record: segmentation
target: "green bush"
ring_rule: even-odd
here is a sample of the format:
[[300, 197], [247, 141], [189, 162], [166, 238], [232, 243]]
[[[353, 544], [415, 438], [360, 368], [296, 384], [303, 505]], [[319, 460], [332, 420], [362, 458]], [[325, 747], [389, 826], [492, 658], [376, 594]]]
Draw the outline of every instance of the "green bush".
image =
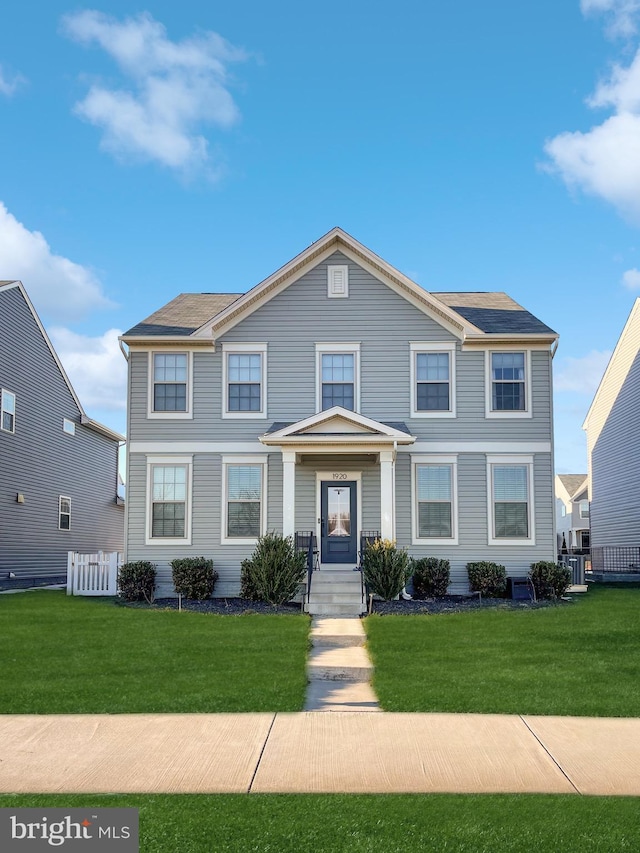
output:
[[531, 565], [529, 576], [534, 587], [537, 599], [544, 598], [557, 598], [563, 595], [570, 583], [571, 579], [571, 570], [564, 565], [549, 561], [539, 561]]
[[274, 605], [284, 603], [294, 598], [305, 576], [307, 555], [303, 552], [296, 551], [292, 537], [286, 537], [273, 533], [269, 533], [259, 538], [251, 558], [243, 561], [241, 565], [241, 596], [251, 600], [267, 602]]
[[211, 598], [218, 575], [213, 566], [213, 560], [202, 557], [175, 559], [171, 562], [173, 583], [176, 593], [180, 594], [189, 599], [203, 600]]
[[378, 540], [367, 544], [363, 557], [363, 569], [364, 581], [369, 591], [387, 601], [394, 599], [402, 590], [411, 574], [411, 564], [406, 550], [397, 548], [395, 542], [388, 540]]
[[450, 564], [449, 560], [430, 557], [426, 557], [413, 562], [413, 589], [414, 597], [420, 599], [445, 596], [450, 580]]
[[118, 570], [118, 588], [120, 597], [127, 601], [146, 601], [152, 604], [154, 597], [156, 567], [153, 563], [146, 561], [124, 563]]
[[503, 594], [507, 586], [506, 571], [504, 566], [492, 562], [482, 561], [472, 562], [467, 564], [467, 571], [471, 590], [475, 591], [487, 596], [499, 596]]

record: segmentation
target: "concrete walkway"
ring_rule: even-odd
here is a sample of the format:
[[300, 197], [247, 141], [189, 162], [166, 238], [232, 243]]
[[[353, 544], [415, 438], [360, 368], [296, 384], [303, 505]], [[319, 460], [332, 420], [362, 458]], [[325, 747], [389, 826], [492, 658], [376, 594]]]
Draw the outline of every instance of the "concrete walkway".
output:
[[355, 793], [412, 792], [615, 794], [640, 796], [640, 719], [348, 712], [333, 714], [308, 712], [225, 715], [0, 715], [0, 793], [180, 793], [350, 792]]

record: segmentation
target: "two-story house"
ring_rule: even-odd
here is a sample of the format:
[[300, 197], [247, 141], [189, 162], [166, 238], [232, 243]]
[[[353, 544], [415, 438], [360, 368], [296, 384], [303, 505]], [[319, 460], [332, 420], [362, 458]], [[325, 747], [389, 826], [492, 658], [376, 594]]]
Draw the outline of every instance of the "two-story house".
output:
[[213, 558], [220, 577], [215, 594], [231, 596], [239, 593], [241, 561], [251, 554], [258, 537], [266, 532], [314, 531], [318, 537], [320, 567], [357, 565], [359, 532], [372, 529], [406, 547], [413, 557], [436, 556], [451, 560], [452, 591], [467, 591], [466, 562], [486, 559], [503, 563], [511, 574], [524, 574], [534, 560], [555, 558], [551, 362], [558, 335], [503, 293], [429, 293], [337, 227], [245, 294], [182, 294], [122, 336], [129, 349], [127, 560], [150, 559], [158, 565], [160, 594], [171, 594], [170, 561], [176, 557], [202, 554]]
[[588, 554], [590, 549], [590, 512], [586, 474], [564, 474], [555, 476], [557, 548], [558, 554], [571, 553]]
[[124, 542], [124, 507], [118, 497], [118, 452], [124, 437], [91, 419], [86, 414], [70, 382], [23, 286], [20, 281], [0, 281], [0, 581], [14, 574], [17, 580], [66, 575], [68, 551], [94, 552], [122, 550]]

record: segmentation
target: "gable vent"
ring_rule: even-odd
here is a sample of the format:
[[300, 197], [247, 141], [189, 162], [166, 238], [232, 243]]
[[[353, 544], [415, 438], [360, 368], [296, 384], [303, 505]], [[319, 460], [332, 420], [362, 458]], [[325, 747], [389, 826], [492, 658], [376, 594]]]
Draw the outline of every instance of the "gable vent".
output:
[[348, 291], [348, 265], [328, 265], [327, 269], [328, 273], [328, 298], [347, 298], [349, 294]]

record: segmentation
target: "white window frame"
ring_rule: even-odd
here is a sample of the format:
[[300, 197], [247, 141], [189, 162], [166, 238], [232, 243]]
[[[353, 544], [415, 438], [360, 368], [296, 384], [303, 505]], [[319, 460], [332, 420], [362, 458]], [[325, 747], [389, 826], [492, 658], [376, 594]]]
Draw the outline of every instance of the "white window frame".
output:
[[[535, 537], [534, 470], [534, 457], [530, 455], [488, 454], [486, 458], [487, 474], [487, 506], [488, 544], [494, 546], [523, 546], [528, 547], [536, 544]], [[527, 468], [528, 537], [516, 538], [496, 538], [495, 529], [493, 471], [494, 466], [500, 467], [509, 465]]]
[[[580, 500], [579, 503], [579, 519], [590, 519], [590, 508], [588, 500]], [[586, 504], [586, 513], [582, 511]]]
[[[512, 347], [495, 348], [485, 351], [485, 418], [507, 419], [522, 418], [532, 418], [531, 363], [531, 350], [518, 346]], [[496, 410], [492, 409], [493, 397], [492, 354], [508, 354], [510, 353], [524, 353], [525, 377], [524, 381], [525, 387], [525, 410]]]
[[[458, 524], [458, 480], [457, 465], [458, 455], [426, 454], [411, 454], [411, 505], [412, 545], [459, 545]], [[451, 467], [451, 486], [452, 536], [448, 538], [434, 537], [419, 537], [419, 518], [417, 492], [417, 467], [426, 465], [442, 466], [446, 465]]]
[[331, 264], [327, 266], [327, 294], [328, 298], [348, 298], [349, 294], [349, 268], [347, 264]]
[[[71, 497], [64, 495], [60, 495], [58, 501], [58, 529], [64, 532], [70, 532], [71, 528]], [[69, 522], [69, 527], [62, 527], [61, 523], [63, 515], [68, 516]], [[62, 501], [68, 501], [69, 510], [64, 512], [62, 510]]]
[[[193, 390], [193, 361], [192, 352], [187, 349], [157, 349], [148, 351], [148, 405], [147, 418], [152, 419], [168, 419], [172, 420], [193, 418], [192, 406]], [[154, 355], [187, 355], [186, 407], [186, 411], [154, 411]]]
[[[15, 393], [1, 387], [0, 392], [0, 430], [15, 435], [16, 421], [17, 398]], [[4, 413], [12, 415], [12, 429], [6, 429], [4, 426]], [[5, 396], [13, 398], [13, 410], [11, 413], [5, 405]]]
[[260, 537], [267, 533], [267, 500], [268, 454], [253, 454], [251, 455], [223, 455], [222, 460], [222, 508], [221, 545], [235, 545], [244, 546], [257, 544], [258, 537], [235, 538], [227, 536], [228, 510], [228, 468], [239, 465], [256, 467], [261, 466], [260, 528]]
[[67, 418], [63, 418], [63, 432], [71, 436], [75, 435], [76, 430], [76, 426], [75, 422]]
[[[145, 544], [150, 545], [191, 545], [192, 510], [193, 455], [148, 455], [146, 459], [147, 463], [147, 488], [146, 492], [147, 498]], [[185, 501], [185, 537], [152, 537], [153, 493], [153, 469], [156, 465], [165, 467], [180, 466], [186, 467]]]
[[360, 413], [360, 342], [322, 342], [315, 344], [316, 350], [316, 414], [322, 411], [322, 356], [326, 354], [352, 354], [354, 357], [354, 412]]
[[[222, 374], [222, 418], [229, 419], [267, 419], [267, 343], [222, 343], [222, 359], [223, 363]], [[261, 356], [261, 406], [259, 411], [229, 411], [228, 406], [228, 359], [231, 354], [256, 354]]]
[[[411, 418], [456, 418], [456, 342], [410, 342], [410, 371], [411, 393]], [[417, 410], [417, 358], [418, 354], [442, 353], [446, 351], [449, 355], [449, 410]]]

